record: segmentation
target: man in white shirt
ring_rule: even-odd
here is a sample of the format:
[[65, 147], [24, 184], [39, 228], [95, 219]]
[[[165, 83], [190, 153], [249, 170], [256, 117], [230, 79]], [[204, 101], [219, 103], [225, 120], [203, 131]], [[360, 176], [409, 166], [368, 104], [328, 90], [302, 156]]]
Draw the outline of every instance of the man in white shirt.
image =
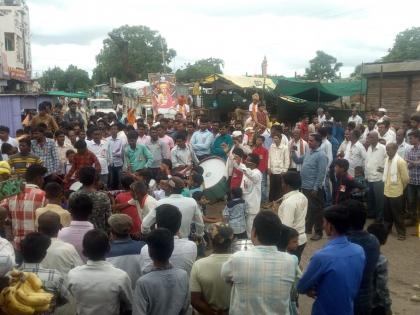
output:
[[144, 124], [139, 124], [137, 128], [138, 134], [139, 136], [137, 140], [137, 144], [142, 144], [146, 145], [150, 140], [150, 136], [146, 134], [147, 126]]
[[346, 129], [344, 133], [344, 139], [342, 143], [340, 145], [337, 152], [337, 156], [341, 158], [344, 158], [345, 153], [347, 149], [347, 146], [351, 144], [350, 137], [351, 131], [348, 129]]
[[386, 116], [387, 112], [387, 109], [383, 108], [379, 108], [378, 111], [378, 118], [377, 122], [378, 124], [383, 121], [389, 119], [387, 115]]
[[249, 106], [249, 110], [251, 118], [252, 119], [256, 113], [258, 109], [259, 100], [259, 96], [258, 93], [256, 93], [252, 95], [252, 102]]
[[18, 142], [16, 139], [9, 136], [10, 131], [9, 127], [5, 126], [0, 126], [0, 148], [3, 143], [8, 143], [14, 147], [18, 148]]
[[379, 143], [379, 134], [375, 131], [371, 131], [368, 135], [367, 140], [369, 144], [365, 161], [365, 176], [368, 183], [369, 190], [368, 191], [368, 216], [374, 218], [378, 221], [383, 221], [384, 190], [384, 183], [382, 179], [383, 175], [385, 160], [387, 156], [385, 146]]
[[191, 224], [194, 223], [196, 228], [196, 234], [201, 237], [204, 233], [204, 225], [202, 213], [196, 201], [192, 198], [182, 196], [181, 193], [184, 187], [184, 181], [180, 178], [175, 176], [166, 181], [161, 181], [161, 184], [165, 185], [169, 188], [170, 196], [158, 201], [155, 209], [152, 209], [143, 220], [141, 229], [144, 234], [149, 233], [151, 228], [156, 222], [156, 208], [161, 205], [167, 204], [175, 206], [178, 208], [182, 215], [182, 221], [179, 233], [179, 238], [188, 238], [190, 234]]
[[193, 164], [198, 164], [198, 160], [191, 146], [186, 144], [186, 134], [181, 133], [176, 136], [175, 140], [177, 145], [172, 149], [171, 154], [172, 167], [175, 172], [180, 173], [185, 175], [189, 175], [189, 173], [192, 168]]
[[157, 201], [155, 198], [148, 194], [150, 188], [142, 181], [136, 181], [131, 185], [130, 189], [134, 199], [129, 200], [128, 203], [130, 205], [135, 205], [139, 216], [140, 220], [143, 220], [151, 211], [155, 209], [157, 205]]
[[108, 141], [102, 139], [102, 135], [101, 131], [97, 128], [92, 128], [92, 141], [87, 141], [87, 146], [88, 150], [95, 154], [101, 166], [100, 180], [106, 187], [108, 183], [108, 172], [109, 174], [108, 166], [111, 161], [111, 157], [109, 149]]
[[325, 116], [323, 108], [319, 108], [317, 109], [318, 119], [318, 123], [322, 125], [325, 121], [326, 120], [326, 116]]
[[[197, 247], [195, 243], [185, 238], [180, 238], [179, 236], [182, 219], [182, 215], [178, 207], [168, 204], [162, 204], [156, 208], [156, 223], [158, 228], [166, 228], [173, 233], [174, 239], [174, 249], [169, 262], [176, 268], [185, 270], [189, 276], [193, 265], [197, 257]], [[149, 255], [148, 245], [146, 245], [142, 248], [139, 258], [140, 268], [143, 274], [148, 273], [153, 266], [152, 261]]]
[[251, 239], [254, 247], [246, 251], [240, 251], [235, 253], [223, 264], [221, 272], [222, 277], [228, 282], [232, 282], [232, 289], [229, 314], [233, 315], [256, 314], [289, 314], [290, 297], [290, 293], [293, 283], [295, 282], [298, 269], [298, 260], [296, 256], [283, 252], [277, 250], [277, 245], [281, 238], [281, 232], [282, 226], [280, 220], [277, 215], [270, 211], [262, 211], [254, 218]]
[[70, 270], [68, 275], [69, 289], [75, 299], [76, 303], [77, 314], [90, 315], [113, 315], [123, 313], [132, 309], [132, 290], [130, 278], [126, 272], [112, 266], [112, 264], [106, 261], [105, 258], [110, 249], [109, 239], [105, 233], [99, 230], [91, 230], [85, 234], [83, 241], [83, 251], [88, 260], [86, 265], [80, 266]]
[[[330, 166], [333, 161], [332, 145], [330, 141], [328, 139], [328, 127], [322, 127], [319, 129], [319, 133], [322, 137], [322, 142], [320, 148], [320, 150], [324, 152], [328, 159], [327, 167], [326, 170], [326, 174], [328, 174], [328, 171]], [[325, 176], [324, 185], [323, 184], [325, 196], [325, 206], [327, 206], [331, 205], [332, 201], [332, 195], [330, 182], [328, 176]]]
[[401, 158], [405, 159], [406, 152], [412, 148], [412, 146], [405, 141], [406, 132], [404, 129], [400, 128], [399, 128], [396, 133], [396, 141], [398, 148], [397, 153]]
[[235, 157], [234, 167], [243, 173], [241, 185], [243, 192], [243, 198], [246, 202], [248, 211], [247, 224], [247, 233], [248, 237], [251, 237], [251, 232], [253, 221], [256, 216], [260, 210], [261, 196], [261, 190], [262, 174], [258, 168], [259, 162], [259, 156], [255, 154], [249, 154], [244, 165], [242, 162], [240, 157]]
[[51, 244], [48, 249], [46, 255], [41, 263], [44, 268], [51, 269], [55, 269], [61, 272], [65, 280], [67, 280], [67, 276], [69, 271], [77, 266], [83, 265], [83, 261], [73, 245], [65, 242], [57, 238], [58, 233], [61, 228], [60, 218], [58, 214], [49, 211], [42, 214], [38, 219], [38, 231], [46, 235], [51, 238]]
[[16, 264], [15, 259], [15, 252], [13, 246], [9, 241], [4, 238], [0, 237], [0, 277], [2, 277], [15, 267]]
[[120, 180], [121, 172], [123, 165], [124, 148], [126, 144], [126, 139], [124, 139], [118, 135], [119, 130], [117, 124], [113, 124], [110, 128], [110, 136], [106, 139], [108, 144], [108, 150], [110, 159], [109, 170], [110, 171], [109, 178], [109, 190], [118, 190], [120, 186]]
[[378, 125], [378, 128], [379, 138], [385, 140], [386, 144], [392, 143], [396, 143], [396, 136], [395, 132], [391, 129], [390, 128], [390, 121], [386, 119], [385, 118], [382, 122], [378, 122], [377, 127]]
[[284, 194], [282, 198], [280, 199], [281, 203], [277, 211], [279, 217], [282, 223], [283, 224], [294, 229], [299, 233], [298, 242], [298, 247], [293, 254], [297, 255], [299, 262], [307, 241], [307, 237], [305, 231], [305, 221], [308, 205], [308, 200], [305, 195], [298, 191], [301, 187], [301, 179], [299, 173], [292, 171], [288, 171], [282, 175], [282, 180], [281, 187]]
[[[289, 142], [289, 151], [292, 151], [293, 147], [297, 147], [295, 151], [298, 158], [299, 157], [304, 156], [309, 149], [308, 143], [304, 140], [302, 139], [300, 135], [301, 131], [299, 128], [295, 128], [293, 131], [291, 140]], [[301, 170], [302, 166], [301, 164], [296, 164], [291, 158], [290, 160], [290, 168], [294, 168], [295, 169], [299, 172]]]
[[273, 142], [271, 146], [269, 151], [268, 162], [268, 173], [270, 177], [270, 182], [269, 201], [271, 202], [276, 200], [280, 197], [281, 191], [278, 189], [281, 185], [281, 175], [286, 172], [290, 164], [290, 160], [288, 146], [281, 144], [281, 136], [277, 134], [273, 134]]
[[58, 154], [60, 165], [58, 174], [61, 175], [65, 175], [65, 165], [67, 161], [66, 153], [69, 149], [70, 150], [76, 151], [72, 144], [70, 143], [66, 143], [65, 140], [65, 134], [62, 130], [57, 130], [54, 135], [56, 142], [56, 146]]
[[363, 122], [362, 117], [357, 114], [357, 110], [354, 108], [353, 107], [351, 113], [352, 113], [348, 120], [348, 122], [353, 122], [357, 125], [361, 125]]
[[350, 139], [350, 144], [346, 148], [344, 159], [348, 160], [349, 166], [348, 173], [354, 178], [354, 171], [357, 166], [364, 167], [365, 163], [366, 155], [366, 149], [359, 141], [360, 136], [360, 132], [356, 129], [351, 132]]

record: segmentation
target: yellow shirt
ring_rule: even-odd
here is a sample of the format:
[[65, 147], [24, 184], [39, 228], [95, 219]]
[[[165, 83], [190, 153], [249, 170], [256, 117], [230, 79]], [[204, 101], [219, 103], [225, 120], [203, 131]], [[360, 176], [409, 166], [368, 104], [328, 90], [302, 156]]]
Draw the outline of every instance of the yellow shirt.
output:
[[384, 186], [384, 196], [391, 198], [395, 198], [403, 195], [403, 192], [409, 181], [409, 177], [407, 163], [402, 159], [398, 159], [397, 164], [397, 183], [391, 183], [391, 166], [392, 160], [388, 160], [388, 172]]
[[35, 211], [35, 226], [37, 229], [38, 225], [38, 218], [44, 213], [48, 211], [58, 214], [60, 218], [60, 222], [63, 227], [67, 227], [69, 226], [71, 221], [71, 217], [70, 212], [62, 208], [61, 206], [53, 204], [47, 204], [45, 207], [39, 208]]

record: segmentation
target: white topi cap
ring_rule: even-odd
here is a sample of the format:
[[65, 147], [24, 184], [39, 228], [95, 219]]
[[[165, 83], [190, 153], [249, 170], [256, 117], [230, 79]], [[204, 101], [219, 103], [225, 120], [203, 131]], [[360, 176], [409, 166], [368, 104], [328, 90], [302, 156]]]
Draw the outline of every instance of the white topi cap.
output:
[[387, 113], [387, 109], [383, 108], [380, 108], [379, 107], [378, 112], [382, 112]]

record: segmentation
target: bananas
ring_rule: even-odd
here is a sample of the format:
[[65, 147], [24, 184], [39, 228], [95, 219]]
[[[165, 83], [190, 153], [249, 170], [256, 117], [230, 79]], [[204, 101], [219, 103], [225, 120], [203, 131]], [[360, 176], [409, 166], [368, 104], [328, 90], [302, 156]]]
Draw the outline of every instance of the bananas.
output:
[[50, 310], [53, 295], [44, 291], [42, 288], [42, 281], [33, 273], [22, 272], [13, 270], [10, 275], [11, 275], [10, 285], [3, 290], [0, 294], [0, 306], [1, 310], [4, 314], [19, 315], [32, 315], [38, 312], [46, 312]]

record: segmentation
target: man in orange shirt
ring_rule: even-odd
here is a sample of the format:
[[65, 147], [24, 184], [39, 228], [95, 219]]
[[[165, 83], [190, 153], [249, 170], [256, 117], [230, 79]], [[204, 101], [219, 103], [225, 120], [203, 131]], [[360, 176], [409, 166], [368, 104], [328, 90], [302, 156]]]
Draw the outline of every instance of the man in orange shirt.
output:
[[54, 118], [48, 112], [49, 108], [51, 108], [51, 103], [47, 101], [44, 101], [38, 105], [38, 114], [33, 117], [31, 121], [31, 125], [33, 128], [37, 126], [42, 123], [46, 125], [47, 126], [47, 130], [53, 132], [53, 133], [59, 129], [59, 128]]

